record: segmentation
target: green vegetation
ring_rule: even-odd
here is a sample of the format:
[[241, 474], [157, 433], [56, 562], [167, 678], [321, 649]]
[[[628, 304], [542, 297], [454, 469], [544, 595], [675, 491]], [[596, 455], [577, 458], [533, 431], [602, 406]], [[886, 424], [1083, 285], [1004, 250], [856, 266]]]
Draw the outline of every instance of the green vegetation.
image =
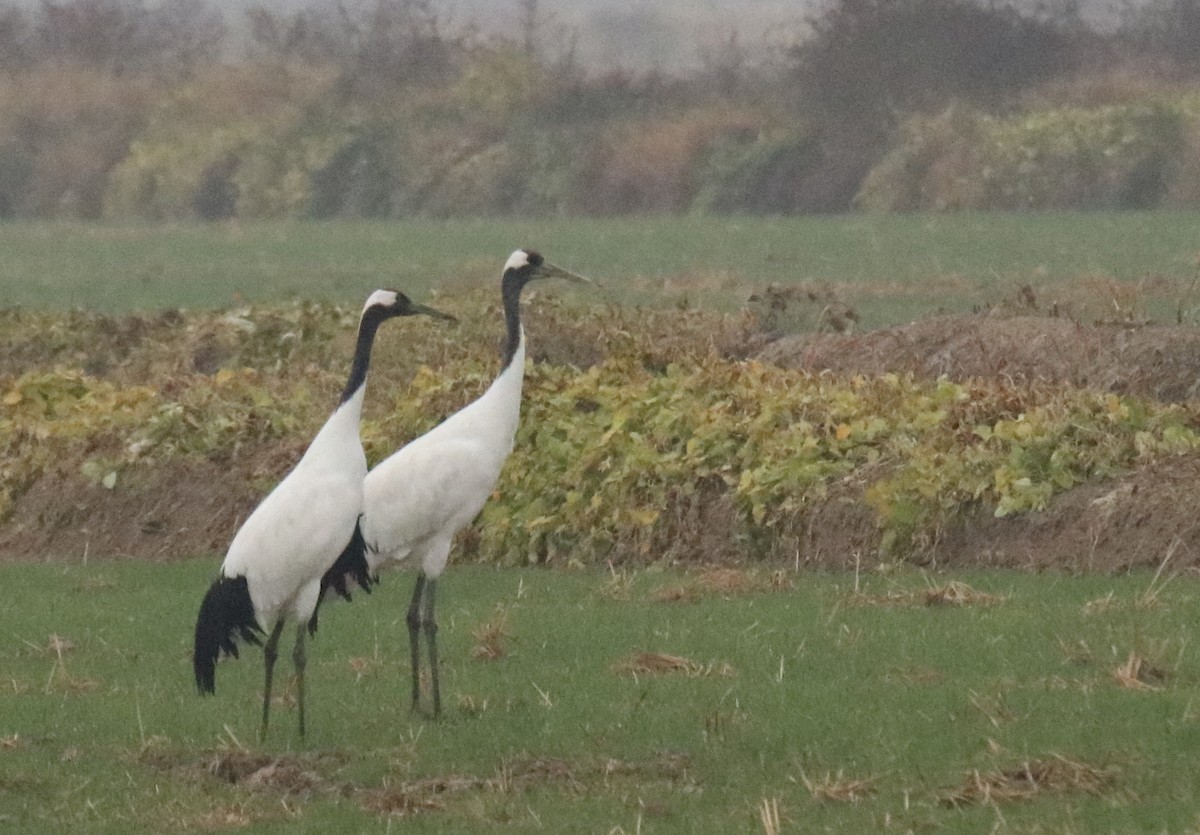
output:
[[[962, 310], [997, 300], [1023, 283], [1050, 290], [1080, 276], [1100, 276], [1133, 283], [1147, 276], [1188, 285], [1194, 274], [1199, 238], [1190, 212], [1130, 212], [1126, 213], [1036, 213], [752, 219], [674, 218], [591, 220], [509, 220], [141, 226], [8, 224], [0, 227], [0, 307], [61, 310], [74, 307], [116, 313], [177, 308], [216, 308], [302, 297], [351, 304], [378, 286], [394, 286], [422, 296], [435, 287], [452, 296], [468, 287], [493, 286], [502, 259], [517, 245], [534, 246], [556, 261], [604, 282], [612, 298], [627, 302], [739, 309], [750, 294], [768, 284], [829, 286], [857, 309], [863, 328], [895, 324], [936, 309]], [[1177, 297], [1155, 311], [1165, 315]]]
[[[527, 374], [525, 415], [511, 460], [465, 551], [468, 558], [509, 564], [663, 558], [705, 550], [760, 558], [791, 553], [826, 498], [853, 482], [872, 504], [885, 553], [901, 556], [931, 541], [946, 522], [980, 506], [1003, 516], [1042, 508], [1059, 491], [1139, 464], [1200, 449], [1195, 412], [1131, 396], [1000, 380], [930, 381], [897, 375], [833, 377], [720, 356], [721, 343], [737, 345], [739, 319], [716, 314], [588, 309], [540, 299], [530, 306], [530, 325], [546, 335], [540, 350], [558, 354], [560, 361], [531, 364]], [[265, 451], [306, 438], [322, 421], [343, 374], [345, 351], [336, 347], [351, 334], [354, 309], [311, 303], [242, 311], [238, 316], [199, 315], [131, 321], [106, 356], [105, 338], [114, 320], [77, 314], [66, 326], [52, 317], [9, 314], [9, 332], [20, 364], [42, 366], [0, 378], [1, 518], [36, 480], [52, 473], [68, 483], [82, 479], [121, 493], [164, 466], [219, 462], [230, 484], [262, 477], [253, 464]], [[496, 331], [493, 310], [439, 303], [462, 317], [461, 330], [412, 324], [392, 337], [412, 345], [406, 354], [380, 353], [362, 433], [369, 458], [376, 461], [482, 392], [494, 374], [494, 347], [486, 340], [463, 341], [462, 334]], [[93, 374], [60, 368], [81, 356]], [[36, 361], [18, 352], [45, 339]], [[716, 512], [722, 525], [695, 524]]]
[[[731, 311], [766, 282], [829, 284], [864, 308], [863, 325], [895, 321], [913, 306], [964, 308], [1027, 282], [1047, 291], [1090, 271], [1128, 281], [1156, 273], [1174, 290], [1193, 281], [1194, 219], [1184, 213], [871, 217], [751, 221], [707, 219], [143, 227], [0, 226], [0, 519], [42, 478], [61, 492], [134, 497], [159, 475], [220, 466], [222, 493], [261, 496], [323, 418], [343, 376], [359, 300], [375, 285], [398, 285], [460, 316], [458, 330], [409, 321], [381, 335], [363, 438], [373, 461], [480, 392], [492, 376], [500, 326], [494, 279], [501, 257], [520, 242], [603, 281], [620, 306], [540, 288], [526, 303], [532, 352], [522, 433], [496, 497], [458, 549], [441, 609], [449, 718], [436, 725], [409, 716], [405, 702], [407, 577], [391, 575], [374, 595], [327, 608], [311, 658], [311, 739], [297, 741], [285, 691], [267, 745], [254, 745], [261, 666], [257, 649], [220, 669], [217, 699], [194, 694], [187, 651], [193, 618], [216, 558], [170, 564], [49, 562], [0, 565], [6, 595], [0, 605], [0, 825], [15, 831], [384, 831], [399, 824], [419, 832], [588, 832], [991, 831], [1180, 831], [1195, 825], [1200, 783], [1191, 764], [1200, 733], [1194, 695], [1200, 671], [1191, 648], [1196, 584], [1174, 573], [1076, 577], [987, 572], [924, 576], [901, 564], [948, 520], [978, 509], [1021, 514], [1075, 484], [1200, 447], [1195, 409], [1044, 384], [808, 375], [742, 360], [756, 335], [752, 315]], [[883, 547], [862, 574], [779, 571], [812, 511], [845, 487], [867, 497]], [[743, 566], [683, 574], [660, 566], [697, 554]], [[558, 565], [559, 572], [476, 565], [472, 562]], [[71, 508], [34, 526], [74, 525]]]
[[[442, 635], [449, 715], [439, 724], [412, 717], [406, 705], [407, 648], [402, 619], [410, 577], [391, 574], [373, 596], [327, 608], [309, 663], [311, 738], [296, 740], [288, 694], [282, 693], [267, 744], [254, 745], [262, 658], [257, 648], [219, 669], [217, 697], [201, 700], [192, 687], [188, 644], [194, 610], [214, 564], [197, 561], [184, 564], [8, 565], [0, 568], [4, 680], [0, 692], [0, 819], [10, 831], [160, 832], [252, 828], [257, 832], [387, 829], [393, 816], [415, 832], [647, 832], [682, 833], [915, 830], [934, 832], [988, 831], [1001, 819], [1007, 831], [1181, 831], [1195, 823], [1200, 781], [1192, 764], [1200, 733], [1194, 693], [1200, 670], [1189, 647], [1197, 590], [1192, 581], [1142, 575], [1117, 578], [977, 573], [952, 579], [900, 571], [861, 576], [723, 571], [696, 574], [454, 570], [446, 580]], [[778, 813], [779, 829], [763, 824], [764, 808]]]
[[893, 211], [1020, 209], [1052, 210], [1081, 206], [1115, 209], [1192, 204], [1200, 187], [1189, 138], [1197, 135], [1195, 95], [1170, 100], [1094, 108], [1061, 108], [998, 116], [954, 106], [937, 116], [913, 117], [904, 128], [905, 140], [887, 154], [866, 179], [856, 201], [863, 208]]

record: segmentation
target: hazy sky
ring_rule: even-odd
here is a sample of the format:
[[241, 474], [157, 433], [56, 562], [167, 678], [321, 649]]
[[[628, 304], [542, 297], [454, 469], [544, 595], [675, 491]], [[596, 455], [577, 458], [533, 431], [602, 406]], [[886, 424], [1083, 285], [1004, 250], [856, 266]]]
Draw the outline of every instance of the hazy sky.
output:
[[[620, 65], [633, 69], [687, 69], [697, 64], [699, 47], [723, 41], [734, 31], [746, 47], [762, 46], [766, 38], [801, 31], [810, 0], [541, 0], [541, 12], [547, 23], [547, 31], [576, 36], [579, 58], [590, 67]], [[437, 0], [436, 5], [452, 28], [474, 22], [485, 32], [512, 35], [517, 34], [518, 0]], [[221, 9], [231, 29], [239, 26], [246, 0], [213, 0], [213, 5]], [[256, 0], [258, 5], [290, 12], [322, 4], [317, 0]]]
[[[740, 44], [751, 54], [768, 44], [789, 43], [806, 30], [804, 18], [823, 7], [830, 0], [541, 0], [541, 11], [549, 24], [548, 31], [577, 36], [578, 55], [585, 64], [593, 67], [618, 66], [641, 71], [657, 67], [669, 70], [686, 70], [697, 66], [700, 48], [725, 41], [735, 31]], [[452, 28], [474, 21], [485, 32], [515, 35], [518, 17], [518, 0], [436, 0], [436, 6]], [[1121, 0], [1078, 0], [1085, 16], [1094, 21], [1104, 18]], [[236, 27], [247, 4], [245, 0], [214, 0], [231, 27]], [[266, 7], [293, 11], [322, 4], [322, 0], [255, 0]], [[1015, 0], [1018, 6], [1054, 5], [1072, 0]], [[364, 0], [345, 0], [351, 5]]]

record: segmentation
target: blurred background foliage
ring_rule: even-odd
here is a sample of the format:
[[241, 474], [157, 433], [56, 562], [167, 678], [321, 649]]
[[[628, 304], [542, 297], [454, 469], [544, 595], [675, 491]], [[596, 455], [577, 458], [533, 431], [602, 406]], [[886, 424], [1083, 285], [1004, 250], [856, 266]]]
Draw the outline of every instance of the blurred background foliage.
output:
[[773, 32], [769, 44], [750, 44], [737, 33], [699, 48], [694, 68], [674, 71], [582, 65], [571, 37], [536, 0], [512, 0], [518, 33], [504, 38], [451, 22], [451, 4], [428, 0], [369, 0], [224, 10], [201, 0], [0, 0], [0, 218], [179, 219], [596, 215], [692, 212], [766, 214], [885, 210], [1191, 207], [1200, 202], [1200, 4], [1195, 0], [1130, 0], [1097, 24], [1075, 3], [983, 2], [979, 0], [827, 0], [791, 31]]

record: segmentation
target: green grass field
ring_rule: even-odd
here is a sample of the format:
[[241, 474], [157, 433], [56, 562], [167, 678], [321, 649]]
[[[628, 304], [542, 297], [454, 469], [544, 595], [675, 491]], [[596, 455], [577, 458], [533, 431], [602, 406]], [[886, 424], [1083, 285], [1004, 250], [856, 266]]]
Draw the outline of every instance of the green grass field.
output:
[[[409, 715], [405, 611], [412, 579], [392, 574], [374, 595], [327, 607], [309, 656], [309, 739], [299, 740], [289, 691], [279, 694], [267, 743], [257, 742], [262, 653], [253, 648], [218, 670], [218, 696], [202, 700], [192, 684], [190, 641], [197, 607], [217, 565], [216, 557], [163, 565], [120, 562], [70, 564], [48, 553], [45, 563], [0, 563], [0, 830], [23, 833], [130, 832], [728, 833], [855, 832], [1178, 833], [1200, 831], [1200, 662], [1193, 641], [1200, 588], [1192, 576], [965, 573], [947, 577], [898, 568], [864, 575], [757, 570], [722, 574], [452, 568], [439, 595], [446, 717], [437, 723]], [[736, 219], [702, 218], [139, 227], [0, 225], [0, 307], [140, 311], [310, 297], [356, 303], [376, 285], [452, 293], [471, 282], [491, 282], [514, 245], [536, 246], [557, 262], [601, 280], [621, 302], [738, 308], [752, 289], [769, 283], [830, 282], [857, 305], [865, 328], [939, 309], [967, 309], [1025, 282], [1048, 287], [1092, 274], [1127, 282], [1162, 275], [1185, 287], [1193, 280], [1199, 228], [1193, 213]]]
[[[310, 652], [310, 736], [298, 741], [287, 695], [278, 701], [267, 745], [256, 741], [262, 653], [255, 649], [218, 668], [218, 695], [204, 700], [194, 693], [188, 652], [194, 613], [216, 562], [200, 560], [181, 564], [4, 565], [0, 617], [0, 825], [12, 832], [305, 831], [730, 833], [735, 832], [1184, 832], [1200, 824], [1200, 775], [1194, 760], [1200, 741], [1199, 665], [1191, 644], [1197, 590], [1194, 580], [977, 573], [950, 579], [906, 571], [866, 576], [740, 574], [703, 576], [647, 571], [632, 575], [531, 570], [452, 569], [443, 586], [441, 614], [447, 717], [438, 724], [409, 715], [402, 617], [411, 578], [392, 574], [371, 598], [328, 608]], [[622, 672], [634, 652], [656, 653], [672, 672]], [[503, 658], [475, 659], [478, 635], [499, 632]], [[1122, 685], [1117, 672], [1134, 654], [1146, 664]], [[939, 590], [962, 602], [928, 606], [928, 595]]]
[[504, 220], [141, 226], [7, 224], [0, 227], [0, 306], [61, 309], [75, 306], [117, 312], [178, 307], [223, 307], [246, 301], [272, 301], [294, 296], [356, 301], [377, 286], [395, 286], [423, 296], [430, 288], [493, 280], [507, 254], [518, 245], [539, 248], [553, 261], [607, 282], [622, 301], [738, 308], [752, 290], [773, 283], [813, 282], [834, 284], [859, 310], [865, 326], [892, 324], [935, 309], [970, 309], [1029, 281], [1037, 287], [1092, 274], [1132, 282], [1151, 275], [1190, 281], [1200, 243], [1197, 215], [1186, 212], [980, 214], [782, 218], [676, 218]]

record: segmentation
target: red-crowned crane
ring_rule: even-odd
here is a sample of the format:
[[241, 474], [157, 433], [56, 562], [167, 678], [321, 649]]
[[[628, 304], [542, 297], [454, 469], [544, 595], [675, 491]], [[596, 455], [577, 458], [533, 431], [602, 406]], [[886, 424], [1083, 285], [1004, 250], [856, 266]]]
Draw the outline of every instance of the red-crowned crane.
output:
[[219, 573], [203, 599], [196, 622], [193, 661], [196, 684], [201, 694], [215, 693], [215, 667], [220, 653], [238, 656], [237, 640], [262, 645], [261, 634], [268, 634], [264, 647], [265, 677], [260, 738], [265, 738], [269, 719], [273, 672], [281, 632], [289, 618], [298, 625], [293, 656], [296, 673], [299, 733], [305, 734], [305, 630], [316, 609], [323, 574], [330, 569], [356, 533], [363, 506], [363, 487], [368, 468], [360, 439], [359, 426], [373, 341], [380, 325], [389, 318], [418, 315], [447, 319], [453, 318], [392, 290], [377, 290], [369, 296], [362, 312], [349, 379], [336, 408], [293, 469], [256, 508], [234, 536]]
[[412, 708], [420, 706], [420, 633], [426, 636], [431, 677], [432, 712], [436, 718], [441, 711], [434, 597], [438, 579], [445, 569], [454, 535], [473, 520], [490, 496], [513, 445], [519, 419], [525, 360], [525, 340], [520, 318], [520, 295], [527, 282], [553, 277], [591, 283], [586, 279], [546, 262], [538, 252], [518, 248], [506, 261], [501, 280], [501, 294], [507, 330], [500, 372], [488, 389], [477, 399], [373, 468], [366, 477], [361, 531], [322, 582], [321, 597], [329, 587], [346, 597], [346, 578], [351, 577], [367, 590], [380, 569], [410, 562], [418, 568], [415, 588], [407, 613], [412, 673]]

